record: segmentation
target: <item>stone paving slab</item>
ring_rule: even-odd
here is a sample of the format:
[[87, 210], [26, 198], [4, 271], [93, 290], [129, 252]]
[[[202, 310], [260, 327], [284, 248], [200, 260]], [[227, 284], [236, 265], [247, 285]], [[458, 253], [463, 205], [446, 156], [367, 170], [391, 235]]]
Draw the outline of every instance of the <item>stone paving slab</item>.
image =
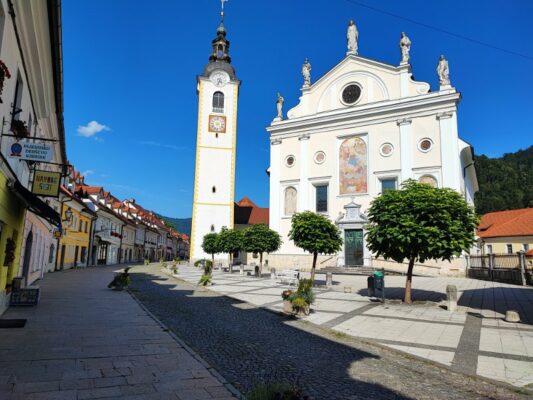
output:
[[[423, 302], [413, 306], [391, 303], [383, 304], [374, 302], [367, 295], [366, 276], [334, 275], [334, 286], [330, 288], [316, 288], [316, 300], [311, 314], [303, 319], [314, 324], [332, 329], [341, 333], [376, 341], [383, 345], [443, 364], [461, 372], [476, 374], [519, 386], [524, 386], [532, 383], [527, 379], [533, 360], [533, 288], [464, 278], [438, 277], [414, 277], [413, 282], [413, 298]], [[209, 289], [236, 299], [277, 312], [282, 311], [281, 292], [290, 286], [280, 284], [266, 277], [260, 279], [235, 272], [231, 274], [214, 271], [213, 285]], [[387, 298], [402, 299], [405, 277], [398, 276], [385, 276]], [[445, 308], [445, 291], [448, 284], [457, 285], [459, 299], [457, 312], [448, 312]], [[202, 275], [201, 270], [181, 264], [177, 277], [195, 284]], [[505, 311], [513, 308], [519, 311], [523, 322], [517, 324], [504, 322]], [[492, 368], [487, 367], [487, 359], [500, 361]], [[324, 274], [317, 274], [317, 282], [325, 281]]]
[[95, 398], [140, 399], [224, 399], [235, 398], [231, 387], [204, 361], [170, 333], [127, 292], [112, 291], [106, 287], [117, 268], [98, 267], [75, 270], [70, 270], [46, 275], [45, 279], [38, 283], [41, 288], [41, 298], [38, 306], [27, 308], [10, 308], [1, 318], [25, 318], [28, 322], [23, 329], [0, 329], [0, 399], [91, 399]]

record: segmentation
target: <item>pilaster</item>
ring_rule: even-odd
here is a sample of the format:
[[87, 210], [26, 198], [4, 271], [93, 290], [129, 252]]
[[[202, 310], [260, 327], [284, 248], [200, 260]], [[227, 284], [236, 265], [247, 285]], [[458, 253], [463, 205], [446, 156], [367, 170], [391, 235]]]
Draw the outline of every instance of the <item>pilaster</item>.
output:
[[411, 125], [412, 119], [404, 118], [396, 121], [399, 128], [400, 140], [400, 148], [401, 170], [401, 178], [402, 182], [412, 178], [412, 147], [413, 149], [412, 136]]
[[276, 139], [272, 139], [270, 142], [270, 181], [269, 204], [269, 227], [274, 230], [279, 232], [280, 228], [280, 220], [281, 216], [280, 211], [280, 166], [281, 162], [280, 157], [281, 152], [280, 145], [283, 141]]
[[300, 163], [299, 161], [300, 169], [300, 177], [299, 200], [298, 212], [309, 210], [309, 188], [308, 173], [309, 159], [308, 148], [310, 135], [301, 135], [298, 139], [300, 143]]

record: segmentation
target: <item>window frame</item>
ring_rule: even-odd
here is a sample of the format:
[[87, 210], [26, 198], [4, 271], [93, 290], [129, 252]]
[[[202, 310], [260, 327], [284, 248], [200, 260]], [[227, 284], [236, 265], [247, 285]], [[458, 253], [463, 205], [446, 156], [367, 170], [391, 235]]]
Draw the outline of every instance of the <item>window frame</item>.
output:
[[223, 92], [217, 90], [213, 93], [212, 100], [212, 112], [217, 113], [224, 113], [225, 101], [225, 96]]
[[[327, 182], [321, 182], [313, 185], [315, 189], [315, 211], [318, 213], [322, 213], [326, 214], [329, 213], [329, 183]], [[319, 188], [325, 188], [325, 210], [319, 210]]]

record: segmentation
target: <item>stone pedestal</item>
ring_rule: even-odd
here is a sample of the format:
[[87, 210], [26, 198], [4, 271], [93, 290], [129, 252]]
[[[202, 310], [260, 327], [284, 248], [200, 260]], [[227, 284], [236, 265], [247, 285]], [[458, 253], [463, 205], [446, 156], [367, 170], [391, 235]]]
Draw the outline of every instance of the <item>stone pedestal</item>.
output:
[[240, 275], [244, 275], [244, 266], [242, 263], [240, 266]]
[[514, 310], [509, 310], [506, 312], [505, 321], [508, 322], [516, 323], [520, 322], [520, 317], [518, 312]]
[[276, 278], [276, 270], [275, 268], [271, 268], [270, 273], [270, 278], [273, 280], [277, 279]]
[[327, 287], [331, 287], [333, 283], [333, 276], [332, 272], [327, 272], [326, 275], [326, 285]]
[[447, 285], [446, 289], [447, 299], [447, 309], [452, 312], [457, 311], [457, 289], [455, 285]]

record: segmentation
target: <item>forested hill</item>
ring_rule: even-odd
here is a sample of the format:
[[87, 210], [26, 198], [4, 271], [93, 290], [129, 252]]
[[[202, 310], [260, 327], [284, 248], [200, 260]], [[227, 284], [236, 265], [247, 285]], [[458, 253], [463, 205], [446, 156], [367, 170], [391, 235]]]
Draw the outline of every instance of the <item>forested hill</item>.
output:
[[479, 191], [475, 197], [476, 210], [480, 215], [488, 212], [522, 208], [533, 207], [533, 145], [528, 148], [512, 153], [507, 153], [499, 158], [490, 158], [484, 155], [476, 156], [476, 167], [479, 186]]
[[166, 225], [171, 227], [177, 230], [178, 232], [186, 234], [190, 236], [191, 232], [191, 228], [192, 218], [176, 218], [168, 217], [160, 215], [156, 215], [164, 221]]

